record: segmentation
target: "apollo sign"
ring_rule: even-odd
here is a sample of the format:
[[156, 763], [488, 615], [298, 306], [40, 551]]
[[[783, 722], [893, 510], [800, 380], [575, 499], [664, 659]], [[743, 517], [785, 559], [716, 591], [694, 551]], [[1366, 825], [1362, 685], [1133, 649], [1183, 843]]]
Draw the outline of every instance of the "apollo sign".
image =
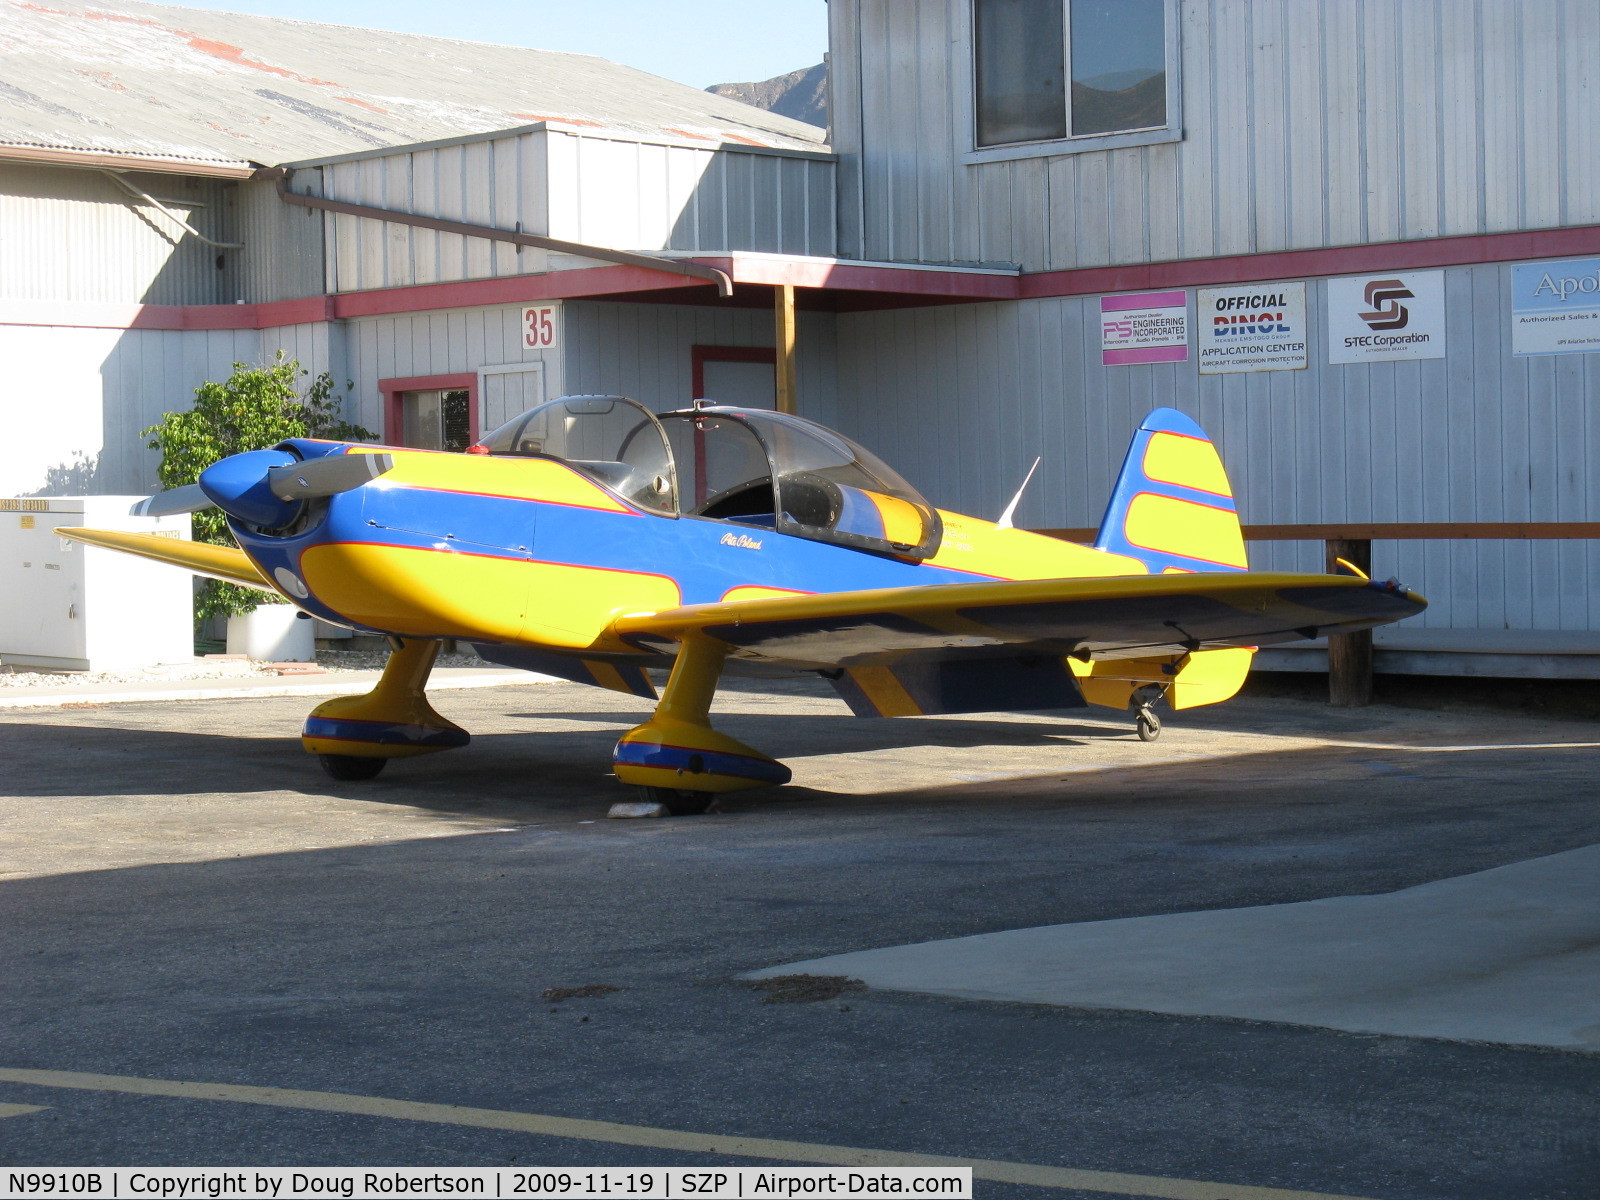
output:
[[1535, 355], [1600, 351], [1600, 259], [1591, 258], [1515, 265], [1512, 269], [1512, 346], [1514, 355]]

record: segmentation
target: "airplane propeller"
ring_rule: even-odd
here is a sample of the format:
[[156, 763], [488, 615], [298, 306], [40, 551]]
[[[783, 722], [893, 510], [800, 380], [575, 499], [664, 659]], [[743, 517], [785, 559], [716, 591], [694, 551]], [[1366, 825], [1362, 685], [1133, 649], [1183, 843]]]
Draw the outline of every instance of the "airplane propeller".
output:
[[166, 490], [139, 501], [130, 507], [130, 514], [136, 516], [163, 516], [200, 511], [215, 505], [198, 484], [190, 484]]
[[281, 500], [292, 502], [307, 499], [322, 498], [352, 490], [389, 471], [394, 465], [392, 456], [385, 454], [346, 454], [335, 455], [269, 468], [266, 474], [269, 490]]
[[215, 506], [238, 519], [263, 528], [276, 528], [291, 521], [299, 503], [351, 491], [393, 469], [393, 457], [387, 454], [338, 454], [302, 461], [283, 449], [245, 452], [219, 461], [202, 472], [198, 483], [170, 489], [139, 501], [129, 509], [135, 516], [160, 516], [199, 511]]

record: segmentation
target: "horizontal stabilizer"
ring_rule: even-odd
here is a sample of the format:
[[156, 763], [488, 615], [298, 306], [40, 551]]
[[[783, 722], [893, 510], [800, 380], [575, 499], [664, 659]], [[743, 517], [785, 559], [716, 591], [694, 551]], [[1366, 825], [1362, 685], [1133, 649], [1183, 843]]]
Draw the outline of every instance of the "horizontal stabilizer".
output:
[[1083, 707], [1086, 702], [1064, 659], [1043, 657], [946, 659], [914, 655], [880, 665], [853, 667], [826, 676], [857, 717], [891, 717], [1001, 711], [1019, 712]]
[[278, 594], [279, 590], [266, 581], [243, 550], [175, 538], [152, 533], [95, 530], [68, 526], [56, 531], [60, 536], [86, 544], [133, 554], [183, 568], [195, 574]]

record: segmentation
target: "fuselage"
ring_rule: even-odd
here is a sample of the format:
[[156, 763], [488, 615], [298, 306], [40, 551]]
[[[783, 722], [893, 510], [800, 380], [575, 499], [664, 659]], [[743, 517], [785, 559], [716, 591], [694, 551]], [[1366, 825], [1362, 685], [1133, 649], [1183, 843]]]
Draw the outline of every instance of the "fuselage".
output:
[[944, 536], [937, 554], [923, 563], [776, 532], [771, 526], [744, 520], [662, 515], [637, 507], [575, 467], [554, 459], [471, 455], [309, 441], [294, 443], [302, 455], [385, 452], [394, 458], [394, 468], [365, 486], [327, 498], [297, 532], [266, 535], [234, 523], [234, 536], [267, 577], [301, 608], [326, 621], [364, 631], [526, 646], [566, 653], [638, 653], [607, 632], [618, 614], [782, 595], [964, 582], [1147, 574], [1138, 560], [944, 511]]

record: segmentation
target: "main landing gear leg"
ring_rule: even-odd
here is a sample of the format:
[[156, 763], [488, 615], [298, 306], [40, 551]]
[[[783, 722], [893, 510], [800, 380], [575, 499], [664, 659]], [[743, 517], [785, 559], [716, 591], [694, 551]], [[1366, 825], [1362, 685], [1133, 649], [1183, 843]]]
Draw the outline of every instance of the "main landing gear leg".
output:
[[318, 706], [307, 718], [301, 735], [305, 751], [318, 756], [324, 771], [337, 780], [369, 779], [380, 773], [389, 758], [418, 755], [467, 745], [469, 734], [431, 709], [423, 690], [441, 645], [437, 640], [393, 639], [394, 647], [381, 677], [371, 692], [359, 696], [334, 698]]
[[624, 783], [638, 787], [642, 800], [661, 804], [674, 815], [705, 812], [717, 793], [789, 782], [792, 773], [782, 764], [709, 726], [709, 712], [728, 647], [700, 634], [689, 634], [684, 640], [653, 717], [620, 738], [613, 752], [615, 775]]

